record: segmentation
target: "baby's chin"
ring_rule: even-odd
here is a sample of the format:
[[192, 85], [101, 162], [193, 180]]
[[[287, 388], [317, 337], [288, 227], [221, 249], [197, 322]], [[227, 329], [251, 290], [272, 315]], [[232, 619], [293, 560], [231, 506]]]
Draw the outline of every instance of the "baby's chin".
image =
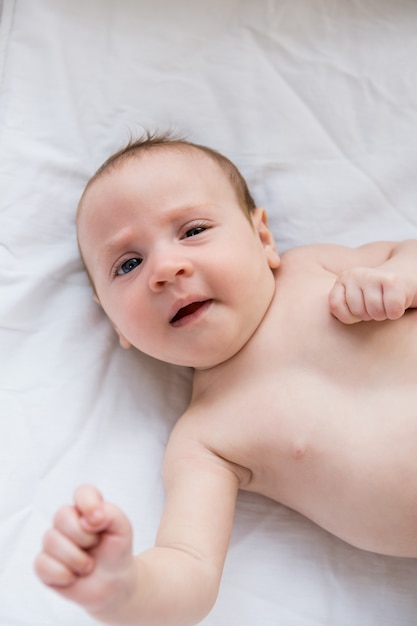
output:
[[150, 353], [136, 348], [140, 351], [152, 357], [169, 365], [191, 368], [197, 371], [202, 371], [209, 370], [218, 366], [232, 358], [238, 352], [240, 348], [227, 351], [215, 351], [215, 353], [211, 350], [206, 354], [188, 354], [166, 355], [162, 352], [155, 353], [157, 352]]
[[182, 357], [184, 358], [179, 358], [167, 360], [165, 359], [160, 359], [169, 364], [176, 366], [191, 368], [197, 371], [203, 371], [211, 369], [221, 364], [226, 361], [232, 357], [220, 358], [190, 358]]
[[214, 351], [216, 352], [211, 351], [207, 354], [194, 355], [190, 357], [179, 358], [174, 361], [172, 359], [171, 364], [181, 366], [192, 368], [194, 370], [203, 372], [212, 369], [225, 363], [234, 357], [240, 350], [242, 346], [234, 347], [228, 350]]

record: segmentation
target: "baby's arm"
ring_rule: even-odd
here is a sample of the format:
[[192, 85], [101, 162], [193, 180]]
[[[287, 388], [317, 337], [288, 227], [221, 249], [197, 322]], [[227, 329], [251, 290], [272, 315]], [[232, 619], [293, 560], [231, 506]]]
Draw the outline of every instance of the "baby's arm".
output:
[[187, 446], [186, 454], [179, 455], [171, 449], [165, 467], [167, 500], [155, 547], [135, 557], [132, 556], [132, 533], [130, 524], [124, 514], [116, 507], [104, 501], [96, 488], [85, 486], [75, 492], [74, 505], [60, 510], [55, 519], [54, 526], [45, 536], [43, 550], [36, 560], [35, 569], [42, 580], [65, 597], [78, 603], [100, 621], [108, 624], [144, 626], [184, 626], [196, 624], [209, 612], [216, 598], [231, 531], [238, 483], [235, 473], [223, 462], [194, 442]]
[[324, 264], [327, 268], [339, 275], [329, 295], [329, 304], [331, 313], [342, 322], [350, 324], [360, 321], [380, 321], [388, 319], [393, 320], [400, 318], [408, 308], [417, 308], [417, 240], [410, 240], [399, 243], [381, 242], [366, 245], [356, 249], [339, 248], [334, 260], [329, 257]]

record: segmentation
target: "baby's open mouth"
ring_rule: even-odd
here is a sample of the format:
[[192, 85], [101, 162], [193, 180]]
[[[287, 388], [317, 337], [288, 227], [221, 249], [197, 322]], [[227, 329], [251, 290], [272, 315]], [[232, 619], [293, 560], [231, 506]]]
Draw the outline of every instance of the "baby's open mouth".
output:
[[172, 319], [170, 321], [171, 324], [174, 324], [191, 316], [193, 316], [204, 307], [205, 309], [210, 302], [211, 304], [211, 300], [205, 300], [193, 302], [179, 309]]

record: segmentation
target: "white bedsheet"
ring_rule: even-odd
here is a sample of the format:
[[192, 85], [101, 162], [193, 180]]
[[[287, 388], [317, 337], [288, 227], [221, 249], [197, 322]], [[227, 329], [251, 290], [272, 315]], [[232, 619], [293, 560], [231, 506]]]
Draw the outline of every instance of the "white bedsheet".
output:
[[[31, 564], [55, 509], [69, 500], [76, 485], [91, 481], [131, 516], [135, 529], [135, 548], [139, 551], [152, 545], [163, 501], [159, 470], [169, 430], [187, 402], [190, 372], [161, 364], [141, 355], [120, 350], [112, 329], [92, 300], [90, 289], [78, 258], [74, 227], [75, 206], [86, 181], [100, 163], [142, 127], [171, 127], [224, 152], [243, 169], [258, 203], [266, 206], [280, 249], [311, 242], [332, 241], [354, 245], [373, 239], [417, 237], [417, 2], [410, 0], [48, 0], [4, 0], [0, 31], [0, 538], [0, 626], [86, 626], [95, 623], [76, 606], [61, 599], [36, 581]], [[417, 561], [376, 556], [350, 547], [288, 509], [257, 496], [242, 493], [238, 503], [235, 527], [219, 598], [205, 626], [414, 626], [417, 622]]]

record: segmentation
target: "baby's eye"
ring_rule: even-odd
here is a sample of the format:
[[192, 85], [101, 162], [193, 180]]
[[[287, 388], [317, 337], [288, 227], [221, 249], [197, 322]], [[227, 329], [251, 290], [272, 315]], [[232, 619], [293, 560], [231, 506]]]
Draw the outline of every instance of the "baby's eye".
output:
[[121, 275], [126, 274], [130, 272], [140, 265], [142, 263], [142, 259], [140, 258], [136, 258], [136, 257], [127, 260], [120, 265], [116, 272], [117, 275]]
[[184, 238], [187, 238], [195, 236], [206, 230], [207, 229], [203, 226], [196, 226], [186, 231]]

